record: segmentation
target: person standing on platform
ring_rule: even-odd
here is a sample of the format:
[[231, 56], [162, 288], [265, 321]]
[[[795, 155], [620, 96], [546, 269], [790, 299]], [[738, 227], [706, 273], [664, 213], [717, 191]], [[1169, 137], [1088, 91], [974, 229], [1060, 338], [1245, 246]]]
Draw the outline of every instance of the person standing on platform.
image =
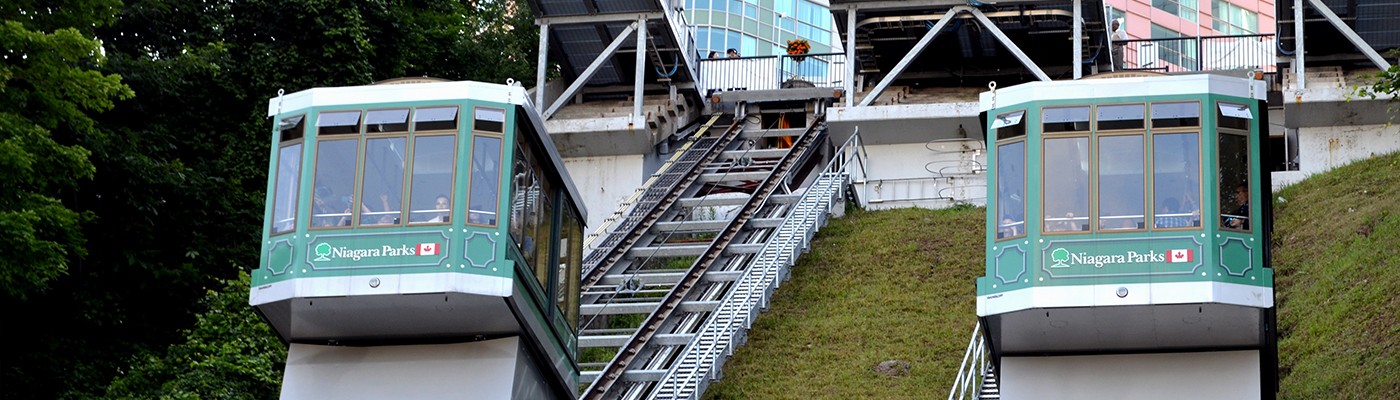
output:
[[1118, 19], [1114, 19], [1111, 23], [1111, 36], [1112, 62], [1115, 70], [1119, 70], [1125, 66], [1125, 44], [1121, 42], [1128, 39], [1124, 30], [1120, 29], [1120, 23]]

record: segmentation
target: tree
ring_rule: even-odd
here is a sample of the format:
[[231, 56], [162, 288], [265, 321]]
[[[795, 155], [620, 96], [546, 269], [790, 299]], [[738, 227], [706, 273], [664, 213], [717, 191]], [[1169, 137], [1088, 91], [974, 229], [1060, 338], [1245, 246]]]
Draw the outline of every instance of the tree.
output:
[[59, 129], [81, 135], [96, 135], [94, 124], [86, 112], [98, 112], [113, 108], [114, 100], [129, 98], [133, 94], [117, 75], [97, 72], [104, 62], [97, 41], [86, 38], [75, 29], [61, 29], [48, 33], [32, 30], [20, 22], [7, 19], [0, 23], [0, 100], [0, 231], [6, 232], [0, 239], [0, 281], [6, 295], [24, 299], [32, 292], [45, 289], [51, 281], [66, 273], [70, 262], [85, 254], [82, 224], [93, 215], [75, 211], [58, 199], [77, 188], [80, 181], [94, 177], [94, 168], [88, 159], [90, 152], [79, 146], [59, 144], [50, 135], [52, 130]]
[[158, 355], [172, 343], [185, 343], [180, 330], [190, 328], [206, 290], [256, 264], [267, 177], [271, 124], [266, 118], [266, 102], [281, 89], [292, 92], [320, 86], [362, 85], [389, 78], [420, 75], [499, 82], [508, 78], [533, 82], [537, 35], [523, 1], [337, 0], [255, 0], [228, 2], [197, 0], [87, 0], [18, 0], [0, 4], [0, 15], [46, 31], [69, 27], [102, 49], [90, 69], [120, 78], [131, 92], [106, 106], [112, 110], [89, 118], [92, 129], [72, 129], [66, 121], [50, 131], [54, 143], [77, 152], [88, 151], [90, 181], [79, 179], [75, 188], [49, 195], [84, 219], [79, 232], [88, 239], [69, 254], [68, 274], [51, 278], [47, 290], [0, 297], [13, 320], [45, 322], [6, 332], [9, 340], [27, 344], [4, 355], [4, 398], [82, 398], [107, 392], [114, 378], [139, 354]]
[[107, 389], [106, 397], [116, 399], [269, 399], [278, 397], [283, 372], [276, 366], [286, 360], [286, 349], [272, 331], [252, 310], [247, 304], [250, 279], [248, 273], [240, 273], [238, 279], [224, 281], [219, 289], [208, 291], [202, 302], [205, 309], [198, 317], [194, 327], [183, 331], [183, 341], [158, 352], [151, 352], [134, 358], [131, 368], [118, 376]]

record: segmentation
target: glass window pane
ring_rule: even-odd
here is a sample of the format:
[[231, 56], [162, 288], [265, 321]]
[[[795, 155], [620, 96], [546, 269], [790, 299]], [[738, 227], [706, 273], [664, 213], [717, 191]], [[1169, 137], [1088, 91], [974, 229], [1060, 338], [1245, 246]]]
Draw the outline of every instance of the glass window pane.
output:
[[273, 211], [272, 234], [284, 233], [295, 229], [296, 207], [298, 192], [302, 154], [301, 150], [302, 145], [298, 143], [279, 149], [273, 204]]
[[305, 128], [305, 115], [299, 115], [294, 117], [284, 119], [279, 122], [279, 129], [281, 132], [280, 141], [284, 142], [299, 139], [304, 136]]
[[538, 199], [538, 214], [536, 218], [537, 225], [535, 242], [541, 244], [536, 248], [535, 265], [536, 276], [542, 287], [548, 290], [550, 275], [554, 268], [550, 253], [555, 243], [552, 236], [553, 217], [552, 197], [549, 192], [542, 190]]
[[1248, 106], [1243, 104], [1220, 102], [1218, 106], [1217, 123], [1220, 128], [1227, 128], [1243, 130], [1249, 130], [1250, 121], [1252, 118], [1252, 113]]
[[1153, 135], [1153, 180], [1154, 228], [1201, 227], [1199, 195], [1200, 191], [1200, 172], [1199, 133], [1187, 133], [1159, 134]]
[[1054, 232], [1088, 231], [1089, 227], [1088, 209], [1089, 205], [1089, 143], [1087, 137], [1047, 139], [1044, 142], [1044, 166], [1043, 170], [1044, 194], [1044, 232]]
[[372, 110], [367, 112], [366, 117], [366, 131], [369, 133], [392, 132], [405, 132], [409, 129], [407, 124], [409, 109], [405, 108], [403, 109], [379, 110]]
[[1192, 127], [1200, 125], [1200, 107], [1198, 102], [1176, 102], [1174, 103], [1152, 103], [1151, 107], [1152, 119], [1152, 127], [1156, 128], [1175, 127]]
[[317, 146], [314, 199], [312, 205], [311, 227], [350, 226], [351, 206], [354, 202], [354, 181], [359, 140], [333, 140], [331, 141], [318, 141]]
[[398, 224], [400, 220], [405, 168], [406, 137], [370, 139], [366, 141], [360, 209], [360, 225], [385, 225]]
[[534, 252], [535, 248], [533, 227], [536, 222], [528, 220], [529, 216], [533, 215], [534, 200], [538, 195], [538, 186], [536, 185], [534, 173], [522, 144], [516, 147], [512, 169], [512, 177], [510, 207], [509, 231], [517, 246], [524, 256], [526, 265], [533, 265]]
[[571, 329], [577, 329], [582, 256], [583, 232], [581, 220], [566, 206], [567, 210], [562, 213], [564, 222], [561, 228], [560, 253], [559, 268], [560, 268], [558, 298], [559, 305], [562, 309]]
[[473, 129], [482, 131], [495, 132], [502, 132], [505, 115], [505, 109], [482, 107], [476, 107], [474, 113], [474, 124]]
[[1056, 132], [1089, 131], [1089, 126], [1090, 114], [1088, 105], [1080, 107], [1070, 107], [1044, 108], [1042, 111], [1042, 121], [1044, 125], [1043, 131], [1047, 133]]
[[1096, 118], [1098, 122], [1098, 129], [1102, 130], [1125, 129], [1140, 129], [1144, 128], [1144, 104], [1126, 104], [1124, 105], [1114, 105], [1098, 106], [1096, 110]]
[[494, 226], [497, 222], [497, 211], [501, 158], [501, 138], [482, 136], [474, 136], [472, 146], [470, 193], [468, 223]]
[[444, 135], [442, 136], [422, 136], [415, 138], [410, 200], [410, 206], [409, 223], [443, 223], [450, 222], [452, 202], [454, 168], [455, 164], [456, 136]]
[[997, 228], [997, 238], [1005, 238], [1018, 237], [1026, 234], [1025, 219], [1025, 207], [1024, 190], [1026, 181], [1025, 168], [1025, 141], [1014, 142], [997, 146], [997, 168], [996, 172], [997, 192], [996, 200], [998, 221]]
[[1143, 136], [1099, 136], [1098, 158], [1099, 218], [1100, 230], [1144, 229], [1145, 219], [1145, 193]]
[[439, 130], [453, 130], [457, 129], [456, 119], [458, 110], [456, 106], [452, 107], [418, 108], [414, 115], [414, 131]]
[[1249, 155], [1248, 138], [1243, 135], [1223, 134], [1219, 135], [1219, 175], [1220, 179], [1219, 194], [1221, 217], [1220, 226], [1224, 228], [1248, 231], [1250, 228]]
[[1013, 112], [998, 115], [993, 121], [991, 127], [996, 130], [996, 140], [1008, 139], [1025, 135], [1025, 126], [1022, 122], [1026, 110], [1020, 110]]
[[317, 124], [318, 130], [318, 134], [324, 135], [343, 134], [355, 134], [359, 133], [360, 111], [343, 111], [341, 112], [325, 112], [319, 114]]

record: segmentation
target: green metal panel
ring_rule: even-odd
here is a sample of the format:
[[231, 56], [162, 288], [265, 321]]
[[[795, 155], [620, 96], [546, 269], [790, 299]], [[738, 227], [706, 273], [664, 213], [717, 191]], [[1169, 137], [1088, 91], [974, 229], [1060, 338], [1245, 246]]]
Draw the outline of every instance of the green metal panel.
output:
[[[1272, 288], [1272, 269], [1263, 268], [1264, 237], [1258, 223], [1250, 233], [1219, 229], [1219, 194], [1216, 119], [1216, 101], [1249, 104], [1255, 117], [1251, 122], [1249, 163], [1251, 182], [1250, 204], [1261, 204], [1264, 199], [1260, 186], [1259, 114], [1265, 111], [1258, 108], [1256, 100], [1212, 94], [1166, 96], [1102, 98], [1092, 100], [1036, 101], [1000, 107], [987, 112], [988, 127], [997, 114], [1023, 109], [1028, 111], [1022, 122], [1026, 127], [1027, 178], [1026, 205], [1026, 237], [997, 241], [996, 193], [998, 174], [988, 174], [986, 276], [977, 280], [979, 295], [988, 295], [1037, 286], [1054, 286], [1211, 281]], [[1042, 188], [1040, 171], [1043, 164], [1040, 110], [1051, 106], [1169, 101], [1196, 100], [1201, 102], [1201, 212], [1202, 228], [1182, 230], [1156, 230], [1104, 233], [1046, 234], [1041, 232]], [[989, 148], [986, 165], [997, 166], [995, 132], [987, 132]], [[1252, 220], [1257, 220], [1262, 214], [1257, 207], [1252, 207]], [[1152, 178], [1149, 172], [1144, 178], [1150, 191]], [[1145, 130], [1148, 139], [1153, 132], [1150, 126]]]
[[[265, 221], [260, 267], [253, 275], [253, 285], [257, 286], [302, 277], [333, 277], [388, 273], [401, 274], [452, 272], [511, 278], [512, 270], [499, 265], [509, 241], [505, 230], [509, 221], [500, 218], [496, 227], [467, 226], [463, 223], [467, 202], [468, 175], [467, 171], [470, 154], [471, 112], [476, 105], [507, 109], [506, 128], [502, 145], [505, 150], [514, 147], [514, 105], [470, 100], [362, 104], [353, 106], [321, 107], [287, 111], [273, 119], [306, 113], [307, 129], [302, 150], [302, 166], [299, 188], [296, 228], [295, 232], [269, 237], [270, 221]], [[335, 229], [309, 229], [311, 200], [314, 192], [316, 128], [314, 123], [320, 112], [356, 109], [441, 106], [460, 105], [453, 195], [453, 223], [449, 225], [371, 227]], [[275, 176], [269, 179], [268, 207], [264, 214], [270, 216]], [[508, 197], [501, 194], [498, 198], [498, 210], [509, 210]], [[512, 164], [513, 152], [503, 151], [502, 168]], [[509, 179], [500, 179], [498, 193], [508, 193]], [[277, 163], [275, 144], [268, 171], [274, 171]], [[423, 255], [419, 245], [435, 251]]]

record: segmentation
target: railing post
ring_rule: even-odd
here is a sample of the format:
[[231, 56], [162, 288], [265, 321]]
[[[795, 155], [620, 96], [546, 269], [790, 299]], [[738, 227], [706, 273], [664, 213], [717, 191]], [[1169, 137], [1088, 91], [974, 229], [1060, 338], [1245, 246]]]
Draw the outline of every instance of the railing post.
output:
[[1197, 45], [1196, 48], [1196, 66], [1195, 71], [1205, 71], [1203, 52], [1203, 40], [1201, 36], [1197, 36], [1195, 40]]

